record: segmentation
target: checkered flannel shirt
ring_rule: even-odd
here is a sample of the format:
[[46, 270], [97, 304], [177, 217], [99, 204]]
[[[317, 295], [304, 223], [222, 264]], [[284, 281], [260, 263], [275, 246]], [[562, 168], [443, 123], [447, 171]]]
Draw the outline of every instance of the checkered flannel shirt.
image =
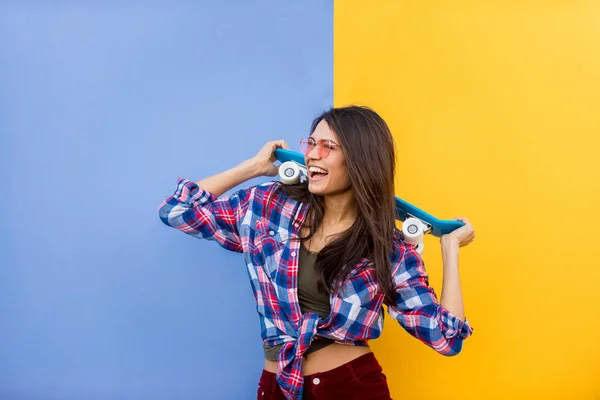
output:
[[[302, 315], [298, 298], [298, 273], [300, 242], [288, 239], [299, 238], [299, 231], [306, 217], [309, 205], [289, 199], [281, 190], [274, 194], [274, 190], [280, 183], [270, 182], [244, 189], [219, 198], [198, 186], [195, 182], [179, 178], [174, 195], [163, 201], [159, 208], [159, 216], [164, 223], [196, 238], [214, 240], [225, 249], [243, 254], [256, 302], [261, 325], [261, 334], [264, 344], [268, 346], [283, 344], [277, 355], [277, 381], [288, 400], [302, 399], [303, 376], [302, 369], [302, 357], [315, 337], [328, 338], [345, 345], [364, 346], [368, 340], [379, 337], [383, 327], [383, 312], [384, 294], [378, 287], [374, 268], [368, 259], [362, 259], [337, 292], [330, 295], [331, 313], [325, 320], [313, 311]], [[400, 232], [396, 230], [391, 258], [392, 274], [396, 297], [394, 304], [387, 304], [389, 314], [410, 334], [443, 355], [450, 356], [459, 354], [464, 340], [472, 334], [473, 329], [467, 320], [463, 321], [452, 314], [440, 304], [434, 291], [428, 284], [428, 276], [423, 263], [414, 246], [404, 243]]]

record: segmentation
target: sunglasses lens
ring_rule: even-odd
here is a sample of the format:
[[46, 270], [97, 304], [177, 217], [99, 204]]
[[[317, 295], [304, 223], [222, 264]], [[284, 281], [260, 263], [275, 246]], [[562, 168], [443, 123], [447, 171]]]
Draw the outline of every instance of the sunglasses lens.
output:
[[326, 158], [329, 154], [331, 149], [330, 145], [327, 141], [323, 140], [316, 142], [313, 140], [307, 139], [303, 139], [300, 143], [300, 148], [302, 153], [306, 156], [313, 150], [316, 145], [318, 152], [318, 156], [321, 158]]
[[319, 143], [318, 147], [319, 149], [318, 151], [320, 159], [321, 158], [326, 158], [329, 154], [329, 147], [324, 143]]

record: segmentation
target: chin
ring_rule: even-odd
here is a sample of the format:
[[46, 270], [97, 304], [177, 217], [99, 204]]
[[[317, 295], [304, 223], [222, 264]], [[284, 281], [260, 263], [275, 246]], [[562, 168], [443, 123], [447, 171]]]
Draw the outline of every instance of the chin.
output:
[[324, 187], [321, 187], [317, 184], [309, 182], [308, 187], [309, 192], [316, 195], [325, 195], [327, 191]]
[[311, 188], [310, 184], [308, 187], [309, 192], [315, 195], [324, 195], [324, 194], [323, 190], [319, 189]]
[[314, 184], [309, 183], [308, 188], [309, 192], [315, 195], [323, 196], [334, 195], [339, 195], [352, 190], [351, 185], [344, 187], [328, 187], [326, 186], [320, 187]]

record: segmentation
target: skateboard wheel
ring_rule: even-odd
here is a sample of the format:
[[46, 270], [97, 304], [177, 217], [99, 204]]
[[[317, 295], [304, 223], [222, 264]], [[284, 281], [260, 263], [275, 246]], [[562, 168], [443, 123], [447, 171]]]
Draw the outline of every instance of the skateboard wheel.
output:
[[422, 241], [424, 234], [425, 226], [420, 220], [416, 218], [411, 217], [406, 219], [403, 223], [402, 228], [402, 232], [404, 236], [404, 242], [409, 244], [416, 245], [423, 242]]
[[299, 166], [294, 162], [289, 161], [282, 163], [279, 167], [279, 171], [280, 181], [285, 184], [295, 184], [300, 181], [301, 173]]

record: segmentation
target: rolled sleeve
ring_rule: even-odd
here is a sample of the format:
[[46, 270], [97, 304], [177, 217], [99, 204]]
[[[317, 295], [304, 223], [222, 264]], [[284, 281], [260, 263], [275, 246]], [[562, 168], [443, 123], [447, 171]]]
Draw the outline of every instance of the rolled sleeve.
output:
[[182, 204], [186, 204], [190, 207], [195, 207], [203, 204], [210, 203], [218, 199], [213, 195], [209, 191], [201, 190], [195, 182], [187, 180], [183, 178], [178, 178], [177, 186], [173, 198]]
[[461, 351], [464, 340], [472, 334], [473, 329], [467, 320], [462, 320], [450, 312], [439, 303], [434, 290], [429, 285], [428, 276], [421, 258], [414, 248], [406, 246], [399, 250], [393, 265], [392, 275], [396, 295], [395, 304], [388, 304], [388, 312], [410, 334], [432, 348], [439, 353], [448, 356], [456, 355]]
[[172, 196], [163, 201], [158, 208], [159, 216], [163, 223], [196, 238], [213, 240], [226, 249], [235, 252], [243, 252], [239, 229], [239, 224], [247, 210], [253, 188], [241, 190], [231, 195], [218, 198], [211, 193], [199, 187], [195, 182], [179, 178], [175, 192]]

